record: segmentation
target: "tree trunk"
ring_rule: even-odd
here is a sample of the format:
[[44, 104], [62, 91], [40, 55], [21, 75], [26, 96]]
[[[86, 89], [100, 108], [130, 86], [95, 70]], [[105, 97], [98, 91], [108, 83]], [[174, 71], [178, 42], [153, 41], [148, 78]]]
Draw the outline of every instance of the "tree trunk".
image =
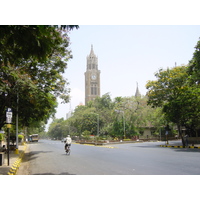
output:
[[183, 147], [185, 147], [185, 142], [184, 138], [182, 134], [181, 127], [178, 123], [177, 125], [178, 130], [180, 137], [181, 135], [182, 143]]

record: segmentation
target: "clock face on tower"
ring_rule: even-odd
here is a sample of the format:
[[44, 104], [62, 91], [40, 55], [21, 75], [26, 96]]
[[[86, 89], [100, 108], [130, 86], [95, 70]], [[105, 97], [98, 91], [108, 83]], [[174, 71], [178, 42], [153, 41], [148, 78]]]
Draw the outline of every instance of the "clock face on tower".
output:
[[93, 74], [91, 77], [92, 80], [96, 80], [96, 75]]

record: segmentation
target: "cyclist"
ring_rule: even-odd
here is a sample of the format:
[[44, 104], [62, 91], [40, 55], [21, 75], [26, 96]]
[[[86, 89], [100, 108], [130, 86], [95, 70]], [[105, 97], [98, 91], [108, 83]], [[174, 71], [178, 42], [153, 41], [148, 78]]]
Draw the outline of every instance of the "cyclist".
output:
[[65, 151], [67, 147], [70, 148], [72, 140], [70, 136], [71, 135], [68, 135], [65, 141]]

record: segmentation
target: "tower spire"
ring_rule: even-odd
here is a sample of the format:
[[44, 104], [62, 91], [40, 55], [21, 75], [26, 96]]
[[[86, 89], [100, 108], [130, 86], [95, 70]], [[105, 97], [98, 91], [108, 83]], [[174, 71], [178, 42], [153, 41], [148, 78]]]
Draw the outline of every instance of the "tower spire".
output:
[[91, 47], [90, 55], [96, 55], [94, 53], [93, 46], [92, 44]]
[[137, 86], [136, 90], [135, 97], [141, 97], [141, 95], [139, 91], [138, 84], [138, 82], [136, 82]]

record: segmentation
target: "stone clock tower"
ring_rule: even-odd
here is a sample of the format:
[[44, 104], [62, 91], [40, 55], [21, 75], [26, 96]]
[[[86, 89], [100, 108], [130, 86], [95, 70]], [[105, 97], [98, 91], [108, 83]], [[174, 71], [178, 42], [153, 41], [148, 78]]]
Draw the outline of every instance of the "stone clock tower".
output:
[[89, 56], [87, 56], [87, 65], [85, 75], [85, 105], [86, 105], [88, 101], [94, 100], [96, 97], [100, 97], [100, 70], [98, 70], [98, 59], [96, 55], [95, 55], [93, 50], [93, 46], [91, 46], [91, 50]]

